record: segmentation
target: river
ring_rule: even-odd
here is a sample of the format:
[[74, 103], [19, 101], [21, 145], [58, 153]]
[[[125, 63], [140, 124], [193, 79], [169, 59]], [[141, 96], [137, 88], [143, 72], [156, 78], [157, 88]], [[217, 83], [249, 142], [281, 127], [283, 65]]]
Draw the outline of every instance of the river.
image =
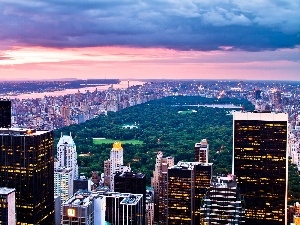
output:
[[[85, 93], [87, 90], [91, 92], [95, 91], [95, 89], [103, 91], [108, 89], [112, 85], [103, 85], [101, 86], [88, 87], [73, 89], [67, 89], [60, 91], [47, 92], [35, 93], [29, 93], [10, 96], [10, 99], [16, 98], [21, 99], [29, 99], [44, 98], [44, 96], [50, 96], [54, 97], [67, 95], [70, 94], [74, 94], [78, 92], [79, 90], [81, 93]], [[116, 89], [126, 89], [128, 86], [128, 81], [120, 81], [120, 83], [118, 84], [113, 84], [113, 88]], [[129, 81], [129, 86], [142, 85], [146, 82], [138, 81]]]

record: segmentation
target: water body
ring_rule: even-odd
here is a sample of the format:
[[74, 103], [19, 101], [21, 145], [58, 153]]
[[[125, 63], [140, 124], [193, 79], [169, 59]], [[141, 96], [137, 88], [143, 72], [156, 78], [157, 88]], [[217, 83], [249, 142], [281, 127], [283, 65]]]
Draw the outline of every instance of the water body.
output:
[[[22, 99], [29, 99], [44, 98], [45, 96], [49, 96], [53, 97], [62, 96], [70, 94], [74, 94], [80, 91], [80, 93], [84, 93], [87, 91], [88, 91], [92, 92], [95, 91], [97, 87], [97, 90], [104, 91], [111, 87], [113, 85], [100, 85], [102, 86], [87, 87], [76, 89], [67, 89], [60, 91], [47, 92], [35, 93], [30, 93], [22, 94], [14, 96], [10, 96], [11, 99], [15, 98]], [[113, 87], [115, 89], [126, 89], [128, 86], [128, 81], [122, 81], [118, 84], [114, 84]], [[129, 86], [143, 85], [145, 82], [139, 81], [130, 81], [129, 84]]]

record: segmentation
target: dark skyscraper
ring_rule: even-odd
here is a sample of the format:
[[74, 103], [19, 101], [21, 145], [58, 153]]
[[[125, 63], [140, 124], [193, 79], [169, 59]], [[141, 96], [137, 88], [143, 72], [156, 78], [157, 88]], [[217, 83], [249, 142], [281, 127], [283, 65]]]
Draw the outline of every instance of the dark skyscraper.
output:
[[7, 100], [1, 100], [0, 98], [0, 128], [10, 128], [11, 126], [11, 102]]
[[145, 209], [146, 203], [146, 177], [143, 173], [123, 172], [124, 173], [117, 172], [114, 178], [114, 188], [115, 192], [126, 193], [139, 194], [143, 194], [143, 210], [142, 216], [143, 214], [142, 220], [142, 224], [145, 224], [145, 216], [144, 218], [146, 207]]
[[14, 129], [6, 129], [2, 128], [0, 131], [0, 143], [1, 147], [0, 156], [0, 186], [11, 188], [15, 188], [17, 224], [24, 224], [29, 225], [33, 224], [54, 225], [54, 163], [53, 140], [53, 131], [40, 131], [12, 128]]
[[178, 162], [178, 164], [168, 169], [168, 194], [167, 225], [175, 224], [174, 225], [180, 224], [195, 225], [200, 224], [200, 213], [201, 201], [207, 189], [210, 185], [210, 181], [212, 174], [212, 163], [207, 164], [196, 162]]
[[233, 149], [233, 172], [236, 176], [238, 185], [241, 193], [244, 197], [245, 203], [245, 224], [256, 224], [273, 225], [286, 224], [287, 194], [288, 161], [287, 160], [287, 131], [288, 115], [284, 113], [269, 113], [235, 112], [233, 119], [234, 140]]

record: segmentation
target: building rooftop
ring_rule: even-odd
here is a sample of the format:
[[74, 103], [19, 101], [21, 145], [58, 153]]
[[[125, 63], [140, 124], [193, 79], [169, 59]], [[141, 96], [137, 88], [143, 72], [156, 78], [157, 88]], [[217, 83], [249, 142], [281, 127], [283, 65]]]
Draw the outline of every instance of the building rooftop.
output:
[[141, 194], [130, 194], [122, 200], [120, 204], [127, 205], [135, 205], [142, 199], [143, 195]]
[[0, 128], [0, 135], [6, 135], [23, 136], [40, 135], [45, 133], [50, 132], [45, 130], [43, 131], [40, 130], [38, 131], [34, 129], [15, 128]]
[[14, 188], [0, 187], [0, 194], [3, 195], [7, 195], [15, 191], [15, 189]]
[[69, 135], [61, 135], [60, 139], [59, 140], [57, 145], [59, 145], [57, 146], [67, 144], [70, 145], [75, 145], [75, 144], [71, 135], [71, 134]]
[[127, 177], [135, 178], [133, 177], [138, 178], [144, 178], [145, 176], [146, 175], [141, 173], [127, 172], [121, 172], [123, 173], [117, 172], [115, 176], [122, 177], [124, 177], [129, 178]]

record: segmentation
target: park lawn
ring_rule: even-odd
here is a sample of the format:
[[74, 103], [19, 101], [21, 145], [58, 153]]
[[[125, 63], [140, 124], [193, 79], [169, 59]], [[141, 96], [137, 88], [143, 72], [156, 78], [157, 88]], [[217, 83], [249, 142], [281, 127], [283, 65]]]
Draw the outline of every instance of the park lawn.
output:
[[183, 114], [189, 114], [197, 112], [198, 111], [192, 110], [188, 110], [184, 111], [178, 111], [178, 113]]
[[121, 142], [123, 144], [128, 144], [139, 145], [143, 144], [143, 141], [131, 139], [132, 140], [116, 140], [112, 139], [98, 138], [93, 138], [93, 144], [97, 145], [104, 144], [113, 144], [115, 142]]

